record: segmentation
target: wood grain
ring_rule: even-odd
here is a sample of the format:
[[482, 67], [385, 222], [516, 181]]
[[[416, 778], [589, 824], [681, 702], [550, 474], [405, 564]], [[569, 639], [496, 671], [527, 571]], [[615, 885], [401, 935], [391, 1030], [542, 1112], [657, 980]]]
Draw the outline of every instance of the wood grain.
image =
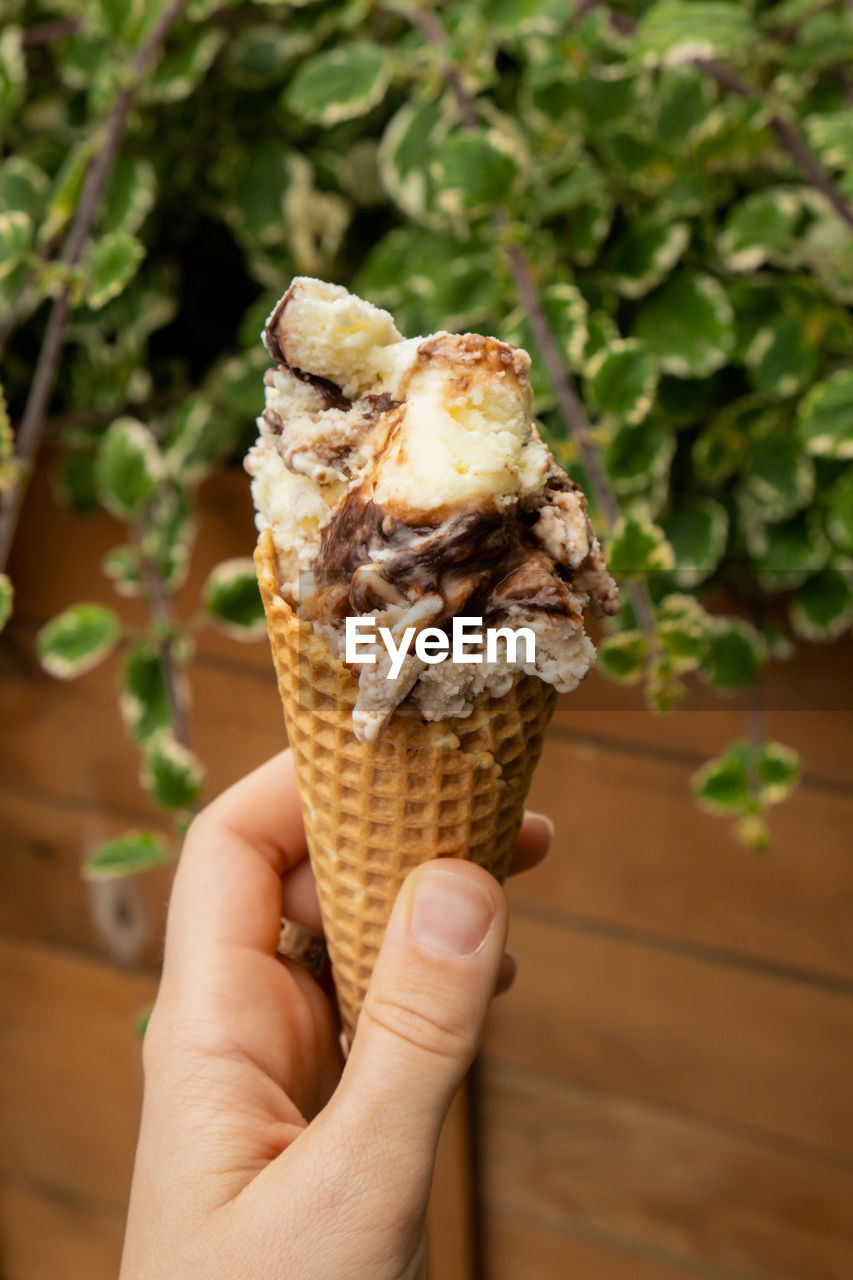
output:
[[431, 1197], [427, 1218], [427, 1280], [474, 1280], [477, 1275], [474, 1226], [475, 1196], [470, 1136], [470, 1082], [467, 1078], [455, 1097], [443, 1129], [437, 1152]]
[[118, 1273], [124, 1229], [123, 1213], [102, 1205], [4, 1181], [0, 1185], [0, 1252], [3, 1280], [48, 1280], [54, 1276], [65, 1280], [114, 1280]]
[[691, 1262], [670, 1263], [652, 1259], [623, 1242], [589, 1238], [582, 1235], [569, 1223], [561, 1231], [540, 1222], [523, 1222], [490, 1212], [484, 1219], [484, 1237], [486, 1244], [484, 1267], [487, 1280], [698, 1280], [709, 1275], [703, 1267], [699, 1272]]
[[822, 793], [803, 787], [771, 814], [773, 849], [767, 857], [752, 856], [733, 840], [728, 822], [698, 811], [689, 789], [689, 771], [684, 766], [564, 741], [550, 735], [534, 779], [529, 804], [548, 812], [557, 826], [551, 852], [541, 867], [511, 882], [511, 902], [619, 926], [649, 935], [648, 942], [682, 941], [747, 958], [853, 980], [853, 858], [851, 854], [853, 795]]
[[506, 1063], [666, 1103], [712, 1121], [741, 1125], [853, 1155], [853, 1091], [850, 1086], [853, 1057], [853, 1000], [844, 994], [595, 933], [567, 930], [518, 912], [511, 926], [510, 944], [521, 960], [515, 987], [493, 1005], [486, 1042], [488, 1053]]
[[707, 1275], [780, 1280], [848, 1280], [853, 1271], [853, 1165], [833, 1162], [615, 1095], [485, 1063], [480, 1075], [479, 1118], [482, 1132], [485, 1206], [491, 1217], [522, 1217], [529, 1225], [599, 1232], [639, 1253], [656, 1251], [674, 1267], [704, 1264]]
[[137, 1014], [154, 999], [155, 980], [45, 947], [0, 939], [0, 1026], [3, 1030], [0, 1057], [0, 1092], [5, 1104], [0, 1113], [0, 1174], [15, 1181], [35, 1183], [121, 1209], [126, 1202], [136, 1137], [141, 1080], [140, 1047], [133, 1028]]
[[[70, 682], [59, 682], [39, 671], [32, 656], [32, 636], [26, 625], [12, 622], [0, 648], [0, 716], [7, 730], [0, 741], [0, 775], [7, 784], [33, 786], [66, 800], [82, 798], [107, 810], [119, 807], [144, 819], [151, 811], [138, 784], [139, 758], [121, 726], [116, 697], [119, 661], [115, 655], [94, 672]], [[196, 664], [191, 675], [192, 704], [190, 710], [191, 735], [207, 768], [207, 796], [213, 796], [286, 745], [283, 720], [272, 669], [263, 674]]]
[[139, 825], [138, 817], [44, 794], [0, 785], [0, 809], [4, 834], [3, 856], [0, 860], [0, 931], [99, 954], [124, 964], [157, 966], [161, 958], [166, 909], [172, 870], [165, 868], [122, 880], [94, 883], [83, 880], [80, 869], [83, 861], [101, 842]]

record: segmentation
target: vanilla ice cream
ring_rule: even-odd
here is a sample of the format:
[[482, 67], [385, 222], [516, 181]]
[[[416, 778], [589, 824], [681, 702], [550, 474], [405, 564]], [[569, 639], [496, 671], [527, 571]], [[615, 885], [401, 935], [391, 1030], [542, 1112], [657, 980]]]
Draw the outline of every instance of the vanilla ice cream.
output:
[[269, 317], [262, 339], [277, 366], [265, 375], [266, 403], [258, 440], [247, 457], [259, 530], [272, 529], [283, 597], [307, 619], [336, 656], [343, 658], [346, 617], [372, 617], [395, 638], [445, 628], [458, 616], [480, 616], [489, 627], [529, 627], [536, 637], [535, 657], [505, 649], [490, 661], [429, 663], [410, 649], [391, 679], [389, 654], [377, 646], [375, 663], [352, 668], [360, 683], [353, 728], [362, 741], [375, 741], [398, 705], [408, 698], [428, 721], [467, 714], [480, 693], [502, 696], [520, 671], [536, 674], [562, 692], [573, 689], [591, 667], [595, 652], [584, 628], [583, 612], [614, 613], [618, 594], [588, 520], [585, 496], [555, 462], [532, 422], [528, 353], [490, 337], [442, 333], [404, 340], [388, 313], [334, 285], [299, 276]]

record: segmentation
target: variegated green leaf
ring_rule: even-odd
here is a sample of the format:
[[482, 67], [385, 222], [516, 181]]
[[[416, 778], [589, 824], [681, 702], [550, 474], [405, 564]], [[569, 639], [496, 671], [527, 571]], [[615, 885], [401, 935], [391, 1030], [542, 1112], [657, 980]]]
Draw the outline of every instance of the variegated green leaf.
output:
[[739, 489], [741, 500], [750, 506], [752, 515], [765, 522], [780, 521], [792, 516], [811, 501], [815, 488], [815, 473], [812, 461], [789, 435], [775, 432], [757, 439], [751, 446], [747, 463], [742, 473]]
[[295, 60], [304, 57], [314, 49], [318, 33], [313, 27], [299, 26], [295, 14], [290, 13], [286, 24], [276, 26], [264, 23], [257, 23], [238, 33], [228, 42], [224, 56], [229, 79], [244, 89], [254, 90], [283, 83]]
[[131, 831], [104, 844], [89, 857], [82, 869], [83, 878], [93, 881], [105, 880], [131, 876], [169, 863], [172, 859], [166, 839], [161, 834], [148, 831]]
[[97, 134], [93, 134], [70, 150], [53, 179], [44, 218], [38, 232], [38, 243], [43, 246], [49, 244], [65, 228], [76, 208], [87, 166], [103, 140]]
[[812, 381], [822, 361], [823, 352], [814, 340], [802, 318], [788, 313], [779, 313], [770, 318], [757, 332], [745, 353], [744, 359], [753, 387], [764, 396], [785, 399], [801, 390]]
[[160, 485], [148, 505], [141, 540], [142, 552], [155, 568], [167, 592], [174, 593], [183, 585], [189, 568], [191, 552], [196, 530], [196, 515], [186, 490], [178, 485]]
[[839, 459], [853, 458], [853, 368], [845, 368], [838, 371], [812, 388], [801, 403], [798, 414], [797, 428], [799, 436], [808, 452], [815, 456]]
[[22, 211], [12, 211], [10, 212], [0, 212], [0, 280], [9, 275], [25, 258], [32, 236], [32, 223], [30, 217]]
[[189, 98], [210, 69], [216, 57], [226, 40], [226, 32], [211, 24], [184, 38], [179, 48], [165, 54], [151, 75], [146, 78], [141, 95], [144, 101], [159, 103], [175, 103]]
[[[574, 370], [582, 366], [587, 339], [587, 306], [583, 296], [575, 285], [560, 282], [544, 286], [540, 295], [548, 324], [568, 365]], [[554, 390], [525, 309], [521, 306], [508, 315], [501, 331], [501, 336], [506, 340], [527, 350], [531, 355], [533, 363], [528, 375], [534, 392], [534, 410], [537, 414], [554, 405], [555, 397]]]
[[619, 331], [612, 317], [606, 311], [598, 310], [589, 315], [587, 323], [587, 338], [582, 355], [583, 359], [583, 370], [585, 374], [595, 356], [604, 348], [612, 345], [619, 340]]
[[38, 656], [42, 666], [49, 674], [61, 679], [72, 679], [94, 668], [113, 650], [121, 634], [121, 622], [113, 610], [97, 604], [83, 603], [71, 607], [54, 618], [39, 630], [36, 640]]
[[635, 339], [626, 339], [617, 341], [602, 349], [590, 360], [586, 370], [586, 386], [589, 403], [599, 413], [609, 415], [628, 425], [635, 425], [643, 421], [653, 404], [659, 376], [658, 366], [642, 342]]
[[777, 742], [766, 742], [760, 749], [758, 756], [759, 799], [763, 804], [772, 805], [785, 800], [797, 786], [801, 777], [801, 759], [796, 751]]
[[750, 439], [778, 425], [778, 416], [756, 402], [754, 396], [733, 401], [717, 414], [696, 439], [693, 449], [693, 463], [697, 476], [704, 485], [718, 487], [733, 476], [744, 464], [748, 454]]
[[826, 496], [826, 530], [835, 547], [846, 553], [853, 553], [853, 467], [849, 469], [842, 475]]
[[683, 254], [689, 242], [690, 234], [688, 224], [681, 222], [667, 224], [652, 214], [635, 220], [608, 251], [603, 260], [602, 265], [617, 292], [627, 298], [636, 299], [649, 293], [663, 281]]
[[204, 767], [196, 755], [176, 739], [169, 729], [161, 729], [146, 742], [140, 778], [142, 786], [162, 808], [172, 811], [189, 809], [196, 803], [203, 787], [205, 774]]
[[753, 272], [791, 245], [802, 211], [802, 204], [797, 192], [784, 188], [770, 188], [752, 194], [731, 209], [718, 239], [718, 247], [722, 260], [728, 269], [735, 272]]
[[826, 565], [830, 552], [829, 543], [815, 513], [807, 511], [779, 524], [759, 525], [752, 530], [747, 522], [744, 530], [751, 544], [750, 549], [760, 585], [768, 593], [794, 589]]
[[711, 813], [736, 815], [746, 811], [750, 803], [750, 774], [749, 770], [750, 750], [748, 743], [734, 743], [723, 756], [710, 760], [696, 772], [692, 779], [692, 789], [700, 807]]
[[431, 332], [443, 328], [451, 332], [473, 330], [488, 324], [500, 312], [503, 282], [495, 267], [495, 256], [491, 248], [480, 248], [444, 235], [435, 234], [418, 227], [397, 227], [378, 242], [363, 265], [353, 286], [358, 293], [376, 304], [393, 310], [405, 331]]
[[454, 105], [448, 96], [435, 100], [407, 103], [397, 111], [386, 128], [378, 152], [379, 171], [386, 190], [403, 211], [416, 222], [435, 223], [435, 217], [431, 210], [435, 182], [431, 174], [431, 162], [441, 141], [447, 136], [456, 121]]
[[301, 64], [286, 91], [285, 102], [287, 108], [300, 118], [327, 127], [365, 114], [382, 100], [391, 80], [392, 66], [387, 52], [378, 45], [367, 41], [355, 41], [318, 53]]
[[566, 16], [565, 6], [562, 0], [476, 0], [476, 7], [492, 32], [514, 35], [519, 32], [534, 34], [552, 34], [563, 26]]
[[119, 519], [132, 519], [153, 495], [164, 474], [163, 460], [153, 434], [143, 423], [128, 417], [122, 417], [113, 422], [101, 441], [96, 460], [96, 476], [100, 496], [107, 509]]
[[85, 264], [90, 281], [86, 291], [86, 303], [94, 310], [98, 310], [120, 294], [134, 276], [145, 253], [143, 246], [134, 236], [125, 231], [107, 232], [97, 240], [87, 256]]
[[106, 233], [123, 232], [132, 236], [138, 232], [155, 203], [157, 191], [156, 175], [152, 163], [145, 157], [119, 156], [112, 170], [105, 194], [101, 219], [101, 223]]
[[598, 643], [596, 660], [598, 669], [606, 676], [615, 682], [623, 684], [635, 684], [642, 678], [647, 650], [645, 638], [640, 631], [632, 630], [620, 632], [604, 638]]
[[612, 225], [616, 207], [615, 202], [606, 191], [593, 201], [581, 205], [566, 215], [566, 245], [569, 258], [577, 266], [588, 267], [595, 263]]
[[829, 566], [803, 584], [789, 602], [789, 615], [792, 628], [800, 638], [810, 641], [826, 641], [838, 637], [853, 625], [853, 564], [845, 568]]
[[701, 672], [703, 679], [714, 688], [723, 693], [737, 690], [753, 683], [766, 659], [766, 648], [763, 637], [758, 630], [744, 619], [717, 617], [709, 620], [708, 635], [708, 645], [703, 657]]
[[650, 519], [645, 519], [635, 512], [622, 516], [616, 525], [611, 536], [608, 558], [609, 567], [617, 577], [634, 575], [651, 571], [672, 569], [674, 562], [673, 554], [662, 529]]
[[705, 121], [713, 99], [713, 91], [708, 77], [693, 67], [682, 66], [660, 73], [654, 101], [657, 113], [656, 131], [659, 138], [668, 144], [680, 146], [687, 142], [695, 129]]
[[141, 571], [138, 549], [131, 546], [119, 546], [107, 553], [102, 562], [102, 571], [111, 580], [118, 595], [127, 598], [139, 597], [143, 589], [144, 581]]
[[674, 554], [675, 561], [674, 580], [678, 586], [693, 588], [711, 575], [720, 563], [727, 545], [729, 521], [726, 508], [712, 499], [695, 497], [682, 503], [663, 520], [663, 527]]
[[664, 597], [657, 608], [657, 631], [659, 639], [674, 673], [679, 676], [696, 669], [703, 658], [708, 645], [711, 621], [706, 611], [695, 597], [682, 593], [674, 592]]
[[519, 171], [517, 156], [507, 144], [502, 134], [495, 130], [458, 130], [449, 136], [438, 146], [432, 164], [432, 171], [437, 187], [434, 205], [455, 220], [489, 212], [496, 206], [510, 197]]
[[652, 353], [657, 356], [663, 370], [680, 378], [703, 377], [724, 366], [735, 342], [734, 312], [722, 286], [714, 277], [696, 272], [683, 272], [670, 278], [660, 290], [642, 304], [635, 328], [635, 335], [644, 340]]
[[253, 562], [250, 558], [242, 557], [223, 561], [211, 571], [203, 591], [204, 606], [211, 619], [221, 629], [233, 637], [242, 640], [253, 639], [265, 633], [265, 617]]
[[755, 36], [748, 11], [738, 4], [727, 3], [722, 0], [657, 0], [644, 13], [638, 24], [633, 52], [648, 65], [678, 66], [698, 58], [711, 58], [722, 55], [746, 56]]
[[847, 105], [841, 110], [825, 113], [811, 113], [806, 117], [805, 124], [809, 140], [826, 165], [849, 172], [853, 165], [853, 113]]
[[[123, 664], [119, 688], [119, 709], [126, 729], [137, 744], [144, 744], [159, 730], [171, 728], [172, 718], [165, 666], [160, 648], [150, 642], [144, 641], [135, 645], [128, 653]], [[182, 686], [179, 692], [182, 697], [187, 693]]]
[[25, 155], [11, 155], [0, 163], [0, 211], [24, 213], [34, 221], [41, 216], [50, 185], [48, 175], [36, 164]]
[[675, 449], [675, 439], [672, 433], [656, 422], [648, 422], [637, 427], [625, 426], [617, 430], [605, 451], [604, 458], [607, 471], [617, 495], [626, 495], [644, 492], [666, 477]]

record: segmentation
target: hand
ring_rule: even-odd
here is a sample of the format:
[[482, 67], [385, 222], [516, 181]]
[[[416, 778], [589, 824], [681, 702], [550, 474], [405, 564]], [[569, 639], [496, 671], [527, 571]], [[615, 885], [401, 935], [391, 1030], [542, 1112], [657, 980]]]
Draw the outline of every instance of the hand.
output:
[[[454, 859], [430, 863], [409, 875], [394, 908], [348, 1061], [343, 1066], [333, 1002], [305, 968], [274, 955], [282, 913], [319, 932], [320, 918], [306, 848], [290, 752], [284, 752], [228, 790], [193, 821], [180, 860], [170, 906], [162, 982], [144, 1041], [145, 1095], [121, 1274], [121, 1280], [402, 1280], [420, 1275], [423, 1225], [437, 1141], [447, 1109], [473, 1058], [492, 994], [511, 980], [515, 965], [504, 954], [507, 904], [499, 884], [481, 868]], [[545, 855], [551, 835], [548, 819], [527, 815], [516, 852], [514, 870], [533, 865]]]

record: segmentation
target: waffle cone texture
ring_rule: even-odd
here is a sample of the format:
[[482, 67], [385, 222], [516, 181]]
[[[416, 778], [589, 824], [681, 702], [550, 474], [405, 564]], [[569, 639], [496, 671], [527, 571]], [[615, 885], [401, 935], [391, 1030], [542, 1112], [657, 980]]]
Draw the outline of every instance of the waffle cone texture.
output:
[[410, 706], [399, 707], [379, 742], [369, 745], [359, 742], [353, 734], [352, 715], [358, 692], [357, 680], [280, 595], [271, 532], [266, 530], [259, 539], [255, 561], [288, 736], [294, 759], [309, 849], [344, 1030], [350, 1042], [393, 904], [406, 875], [419, 864], [443, 856], [461, 857], [482, 865], [502, 882], [506, 876], [523, 815], [524, 803], [556, 698], [553, 688], [535, 676], [521, 675], [503, 698], [479, 697], [470, 716], [428, 723]]

